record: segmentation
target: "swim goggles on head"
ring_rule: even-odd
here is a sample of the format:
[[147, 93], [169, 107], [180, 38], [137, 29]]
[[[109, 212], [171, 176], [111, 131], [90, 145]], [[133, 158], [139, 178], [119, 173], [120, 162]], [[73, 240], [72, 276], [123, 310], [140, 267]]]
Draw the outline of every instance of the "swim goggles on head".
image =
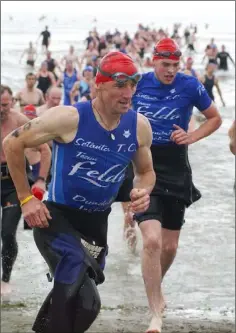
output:
[[130, 80], [132, 80], [136, 85], [139, 82], [142, 76], [139, 72], [138, 74], [138, 72], [132, 75], [128, 75], [128, 74], [122, 72], [118, 72], [113, 74], [111, 74], [100, 69], [102, 68], [98, 67], [98, 70], [103, 76], [110, 77], [114, 80], [119, 83], [125, 83]]
[[181, 57], [182, 53], [182, 52], [178, 50], [174, 52], [166, 51], [161, 52], [157, 52], [155, 48], [154, 51], [153, 55], [155, 56], [158, 56], [166, 58], [169, 58], [171, 56]]

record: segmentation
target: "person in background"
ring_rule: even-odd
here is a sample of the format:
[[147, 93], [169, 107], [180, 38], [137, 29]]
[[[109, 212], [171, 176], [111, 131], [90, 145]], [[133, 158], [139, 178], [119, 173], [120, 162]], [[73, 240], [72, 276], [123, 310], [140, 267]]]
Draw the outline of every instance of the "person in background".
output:
[[37, 74], [36, 73], [37, 82], [38, 80], [37, 88], [41, 90], [43, 94], [44, 98], [45, 98], [46, 93], [50, 86], [54, 86], [56, 85], [56, 81], [54, 75], [48, 69], [48, 65], [46, 61], [45, 61], [43, 62], [42, 62], [41, 66]]
[[61, 102], [62, 98], [62, 90], [61, 88], [52, 86], [52, 87], [49, 88], [46, 93], [46, 103], [41, 106], [37, 108], [36, 113], [37, 116], [41, 116], [45, 111], [53, 107], [59, 106]]
[[94, 74], [93, 67], [91, 66], [86, 66], [83, 71], [83, 78], [81, 78], [75, 82], [70, 92], [70, 102], [72, 106], [76, 101], [77, 101], [83, 97], [88, 97], [88, 100], [91, 91], [90, 89], [90, 85], [94, 83], [94, 77], [93, 72]]
[[36, 42], [37, 43], [41, 36], [42, 38], [42, 47], [43, 51], [47, 51], [51, 40], [51, 34], [48, 30], [48, 26], [45, 26], [45, 30], [41, 32]]
[[222, 103], [222, 106], [225, 107], [225, 103], [223, 98], [222, 93], [220, 88], [218, 79], [215, 77], [214, 73], [217, 68], [217, 65], [214, 63], [208, 63], [206, 67], [206, 71], [204, 76], [200, 78], [200, 79], [204, 86], [210, 98], [214, 101], [215, 101], [215, 97], [213, 93], [213, 87], [215, 86], [216, 88]]
[[35, 47], [34, 49], [32, 42], [29, 42], [29, 47], [24, 50], [20, 58], [20, 61], [19, 61], [21, 64], [22, 59], [26, 54], [27, 56], [26, 64], [31, 67], [34, 68], [35, 62], [37, 58], [37, 51]]
[[[17, 229], [21, 216], [21, 210], [20, 203], [17, 196], [17, 190], [12, 179], [4, 150], [1, 148], [1, 200], [2, 216], [1, 227], [2, 249], [1, 253], [2, 263], [1, 296], [5, 297], [10, 295], [12, 291], [10, 281], [13, 268], [18, 252], [18, 246], [16, 236]], [[33, 148], [28, 148], [23, 151], [23, 157], [24, 165], [23, 170], [29, 182], [29, 192], [34, 191], [35, 187], [45, 192], [45, 180], [49, 171], [51, 160], [51, 153], [47, 144], [43, 144]], [[11, 89], [7, 86], [1, 85], [1, 143], [10, 132], [14, 131], [14, 137], [18, 137], [18, 127], [23, 126], [24, 130], [30, 127], [28, 118], [20, 112], [15, 111], [12, 107], [12, 102], [13, 94]], [[42, 158], [42, 162], [35, 178], [30, 169], [28, 158], [37, 158], [37, 152]], [[30, 106], [31, 110], [35, 106]]]
[[15, 107], [19, 101], [19, 103], [21, 110], [22, 113], [23, 111], [25, 106], [31, 104], [35, 106], [36, 107], [44, 104], [45, 102], [43, 94], [41, 90], [35, 87], [36, 81], [36, 75], [31, 72], [27, 74], [25, 78], [26, 84], [25, 88], [21, 89], [15, 96]]
[[235, 65], [235, 63], [231, 56], [226, 50], [225, 46], [223, 44], [221, 50], [221, 51], [217, 53], [217, 60], [219, 59], [218, 69], [221, 70], [228, 71], [228, 59], [230, 60], [234, 67]]
[[78, 72], [74, 66], [72, 60], [67, 60], [66, 63], [66, 67], [64, 72], [61, 76], [57, 82], [57, 86], [63, 85], [63, 89], [64, 93], [63, 102], [64, 105], [71, 105], [70, 94], [75, 82], [79, 80], [80, 78], [80, 74], [79, 76]]

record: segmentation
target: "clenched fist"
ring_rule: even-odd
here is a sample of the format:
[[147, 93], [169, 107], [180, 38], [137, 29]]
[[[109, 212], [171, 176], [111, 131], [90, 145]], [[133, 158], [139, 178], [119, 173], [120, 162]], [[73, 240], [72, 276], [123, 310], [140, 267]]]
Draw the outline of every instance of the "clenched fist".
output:
[[149, 206], [150, 202], [150, 196], [147, 190], [145, 189], [140, 189], [134, 188], [130, 193], [130, 197], [131, 201], [130, 208], [133, 213], [141, 213], [147, 210]]

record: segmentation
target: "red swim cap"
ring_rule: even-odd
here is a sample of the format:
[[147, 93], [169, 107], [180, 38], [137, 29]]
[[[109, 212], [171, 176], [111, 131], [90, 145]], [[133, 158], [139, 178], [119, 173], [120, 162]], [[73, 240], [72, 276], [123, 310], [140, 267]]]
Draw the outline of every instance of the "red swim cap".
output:
[[[99, 66], [101, 69], [103, 71], [110, 74], [120, 73], [124, 73], [131, 76], [132, 75], [138, 72], [138, 70], [132, 58], [125, 54], [121, 52], [116, 51], [112, 51], [103, 57]], [[96, 75], [95, 82], [96, 84], [108, 82], [113, 80], [111, 77], [103, 75], [99, 72], [99, 68]]]
[[[182, 55], [178, 45], [173, 39], [169, 38], [164, 38], [159, 41], [154, 48], [153, 56], [153, 60], [166, 59], [175, 60], [179, 60], [181, 56]], [[158, 55], [155, 53], [163, 53], [163, 57], [162, 55]], [[165, 52], [166, 54], [168, 55], [164, 56]], [[169, 52], [170, 54], [169, 56], [168, 54]]]
[[28, 106], [27, 104], [24, 108], [23, 113], [27, 116], [35, 116], [36, 118], [36, 109], [34, 105], [30, 104]]

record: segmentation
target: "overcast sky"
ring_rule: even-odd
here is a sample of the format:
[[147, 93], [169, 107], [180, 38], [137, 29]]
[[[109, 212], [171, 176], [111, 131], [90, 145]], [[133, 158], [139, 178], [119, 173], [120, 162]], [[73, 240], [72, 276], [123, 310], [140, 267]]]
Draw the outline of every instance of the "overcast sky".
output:
[[144, 17], [149, 16], [154, 16], [156, 11], [157, 17], [161, 15], [165, 17], [173, 17], [178, 18], [178, 16], [191, 16], [191, 18], [195, 16], [197, 21], [198, 16], [211, 17], [222, 17], [222, 14], [225, 18], [234, 19], [235, 15], [235, 1], [1, 1], [1, 15], [12, 13], [34, 13], [40, 15], [50, 13], [72, 14], [80, 16], [89, 14], [91, 15], [100, 17], [104, 13], [107, 17], [107, 13], [111, 13], [117, 17], [117, 13], [129, 13], [133, 16], [135, 14], [143, 14]]

